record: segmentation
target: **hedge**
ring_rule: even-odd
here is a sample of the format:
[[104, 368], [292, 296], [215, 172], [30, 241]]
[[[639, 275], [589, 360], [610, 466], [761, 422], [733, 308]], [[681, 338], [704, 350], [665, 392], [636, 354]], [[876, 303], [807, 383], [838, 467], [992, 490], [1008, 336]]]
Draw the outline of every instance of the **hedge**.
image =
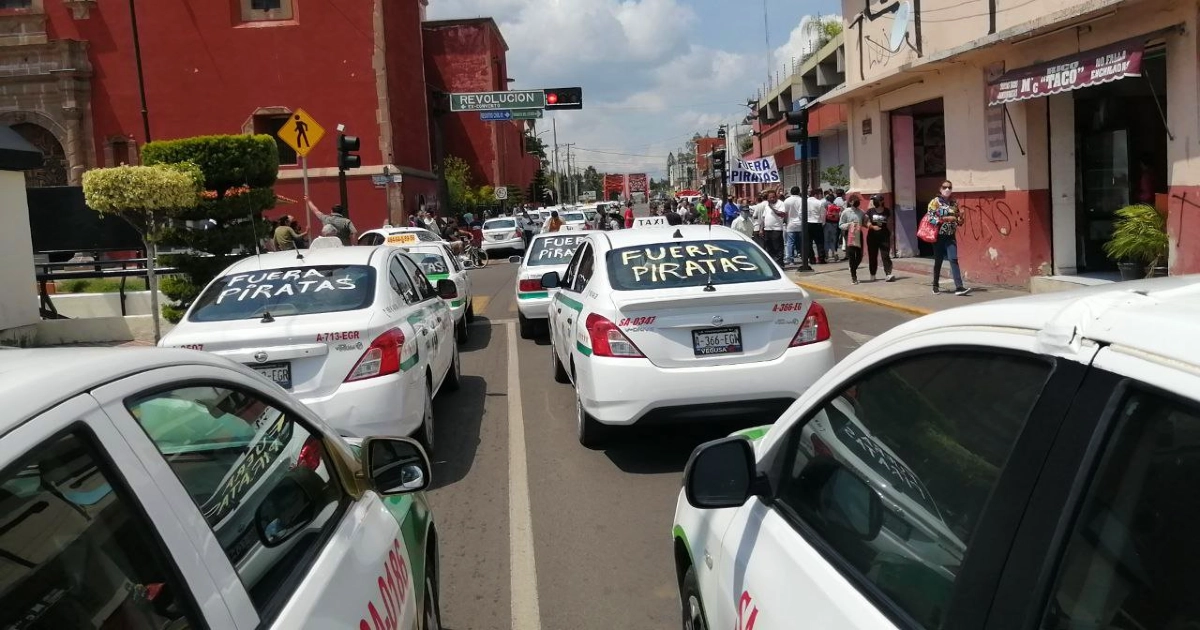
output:
[[271, 135], [217, 135], [149, 142], [141, 149], [142, 162], [147, 165], [183, 162], [192, 162], [199, 166], [205, 177], [205, 188], [222, 194], [228, 189], [241, 186], [256, 188], [267, 188], [275, 183], [278, 173], [278, 151], [276, 141]]

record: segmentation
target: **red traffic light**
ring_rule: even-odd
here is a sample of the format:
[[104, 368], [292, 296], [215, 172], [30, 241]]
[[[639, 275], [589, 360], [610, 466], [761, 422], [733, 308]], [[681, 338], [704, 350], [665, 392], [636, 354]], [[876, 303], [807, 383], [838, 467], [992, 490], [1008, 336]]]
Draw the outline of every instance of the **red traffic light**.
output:
[[551, 92], [546, 95], [546, 102], [553, 105], [558, 103], [558, 96], [556, 92]]
[[582, 88], [578, 87], [569, 87], [565, 88], [551, 88], [543, 90], [545, 97], [545, 108], [549, 110], [568, 109], [582, 109]]

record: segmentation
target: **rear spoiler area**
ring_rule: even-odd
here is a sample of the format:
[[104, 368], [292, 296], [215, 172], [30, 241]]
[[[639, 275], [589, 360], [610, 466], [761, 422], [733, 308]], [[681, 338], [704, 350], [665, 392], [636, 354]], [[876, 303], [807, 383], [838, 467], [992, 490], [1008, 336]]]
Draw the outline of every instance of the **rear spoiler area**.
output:
[[[646, 295], [623, 297], [621, 293], [616, 293], [613, 298], [614, 305], [623, 312], [657, 309], [693, 308], [698, 306], [709, 307], [717, 307], [734, 305], [795, 303], [804, 301], [805, 295], [798, 287], [795, 292], [748, 293], [741, 291], [720, 293], [722, 286], [728, 287], [730, 285], [718, 285], [717, 292], [704, 293], [704, 287], [691, 287], [685, 290], [677, 290], [663, 296], [661, 291], [640, 291], [635, 293]], [[676, 291], [687, 291], [683, 295]]]

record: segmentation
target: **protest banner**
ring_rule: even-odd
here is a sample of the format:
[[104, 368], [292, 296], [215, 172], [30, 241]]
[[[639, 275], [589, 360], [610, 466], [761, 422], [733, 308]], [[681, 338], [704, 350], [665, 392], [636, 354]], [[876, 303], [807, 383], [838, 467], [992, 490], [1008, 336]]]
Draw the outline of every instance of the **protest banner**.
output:
[[781, 177], [773, 155], [767, 157], [749, 161], [736, 157], [731, 165], [729, 176], [729, 184], [777, 184], [781, 182]]

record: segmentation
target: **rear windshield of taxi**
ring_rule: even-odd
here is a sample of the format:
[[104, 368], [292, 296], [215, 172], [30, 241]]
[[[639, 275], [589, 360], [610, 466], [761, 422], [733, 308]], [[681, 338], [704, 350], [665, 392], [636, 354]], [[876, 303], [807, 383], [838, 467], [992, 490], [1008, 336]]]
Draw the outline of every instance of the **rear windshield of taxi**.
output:
[[408, 248], [406, 254], [422, 271], [427, 276], [450, 274], [449, 264], [444, 252], [427, 247], [425, 248]]
[[568, 236], [556, 236], [534, 239], [530, 246], [526, 265], [531, 266], [547, 266], [568, 264], [575, 252], [586, 238], [584, 235]]
[[368, 308], [373, 302], [375, 293], [375, 269], [365, 265], [325, 265], [278, 269], [233, 274], [222, 277], [209, 286], [197, 300], [188, 318], [191, 322], [216, 322], [259, 318], [269, 313], [274, 317], [339, 312]]
[[632, 291], [706, 286], [711, 280], [712, 285], [736, 284], [774, 280], [781, 276], [760, 248], [751, 242], [732, 240], [715, 240], [699, 242], [667, 242], [614, 249], [607, 254], [607, 263], [611, 284], [615, 290]]
[[580, 212], [574, 212], [570, 213], [565, 213], [559, 216], [566, 222], [582, 222], [586, 221], [584, 214]]
[[515, 220], [509, 219], [503, 219], [501, 220], [489, 220], [484, 223], [483, 229], [487, 230], [500, 229], [508, 229], [515, 228], [516, 226]]

